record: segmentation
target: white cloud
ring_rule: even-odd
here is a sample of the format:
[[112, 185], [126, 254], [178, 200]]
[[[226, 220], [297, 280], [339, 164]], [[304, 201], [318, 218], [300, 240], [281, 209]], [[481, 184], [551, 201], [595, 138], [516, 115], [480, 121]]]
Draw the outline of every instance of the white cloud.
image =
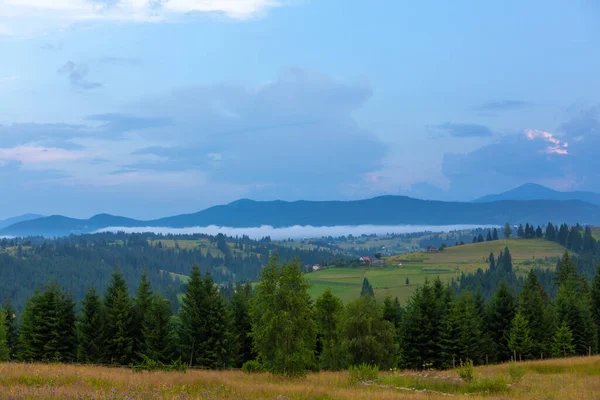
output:
[[20, 33], [30, 34], [39, 33], [49, 29], [62, 29], [76, 22], [102, 21], [141, 22], [172, 21], [191, 13], [212, 13], [221, 14], [233, 19], [243, 20], [253, 18], [270, 9], [281, 5], [281, 0], [1, 0], [0, 5], [0, 35], [16, 35]]
[[524, 131], [524, 133], [528, 140], [541, 139], [550, 143], [550, 144], [544, 151], [548, 154], [557, 154], [564, 155], [568, 154], [568, 142], [563, 142], [559, 139], [555, 137], [552, 133], [534, 129], [528, 129]]
[[5, 163], [9, 161], [17, 161], [26, 164], [32, 164], [54, 162], [60, 161], [75, 160], [80, 158], [84, 155], [80, 152], [57, 148], [50, 148], [32, 145], [24, 145], [11, 148], [0, 148], [0, 163]]
[[0, 83], [14, 81], [18, 78], [15, 76], [10, 76], [6, 77], [0, 78]]

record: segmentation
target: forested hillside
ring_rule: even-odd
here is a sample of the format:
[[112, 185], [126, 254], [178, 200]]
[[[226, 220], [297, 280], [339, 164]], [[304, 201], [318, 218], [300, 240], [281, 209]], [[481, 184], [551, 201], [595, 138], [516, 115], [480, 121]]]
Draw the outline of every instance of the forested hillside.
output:
[[267, 238], [260, 240], [252, 240], [247, 237], [231, 238], [220, 235], [161, 236], [150, 234], [119, 234], [106, 233], [92, 235], [72, 236], [57, 240], [35, 238], [12, 240], [6, 239], [0, 240], [0, 300], [10, 300], [16, 308], [21, 309], [34, 290], [50, 283], [58, 283], [77, 301], [83, 299], [88, 286], [102, 291], [114, 269], [118, 268], [129, 287], [134, 287], [145, 270], [152, 285], [172, 302], [174, 309], [178, 306], [176, 295], [182, 292], [182, 281], [179, 276], [189, 274], [193, 265], [200, 265], [203, 272], [210, 271], [215, 282], [222, 284], [239, 281], [256, 280], [261, 269], [273, 252], [277, 251], [284, 260], [298, 257], [303, 264], [321, 264], [345, 257], [337, 251], [324, 249], [305, 249], [281, 246]]

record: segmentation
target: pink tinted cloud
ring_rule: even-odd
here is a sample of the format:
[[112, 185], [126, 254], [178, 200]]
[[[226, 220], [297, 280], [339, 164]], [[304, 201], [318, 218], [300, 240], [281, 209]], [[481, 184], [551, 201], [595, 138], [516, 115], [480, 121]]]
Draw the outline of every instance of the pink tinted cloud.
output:
[[568, 149], [567, 151], [568, 144], [567, 142], [563, 142], [559, 139], [555, 137], [552, 133], [539, 130], [535, 129], [528, 129], [524, 131], [524, 133], [528, 140], [541, 139], [551, 144], [543, 151], [547, 154], [555, 154], [564, 155], [568, 154]]
[[49, 147], [51, 148], [31, 145], [21, 145], [11, 148], [0, 148], [0, 163], [8, 161], [18, 161], [24, 164], [31, 164], [51, 162], [74, 160], [82, 158], [83, 154], [80, 152], [75, 152], [64, 149]]

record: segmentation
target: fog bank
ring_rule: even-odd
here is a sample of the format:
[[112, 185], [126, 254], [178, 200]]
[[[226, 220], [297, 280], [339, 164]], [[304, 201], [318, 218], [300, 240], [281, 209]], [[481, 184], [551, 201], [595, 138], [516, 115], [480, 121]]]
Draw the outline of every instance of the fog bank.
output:
[[286, 239], [319, 238], [325, 236], [337, 237], [350, 235], [357, 236], [364, 234], [373, 234], [382, 235], [394, 233], [399, 234], [429, 231], [434, 232], [445, 232], [459, 230], [482, 228], [492, 228], [497, 226], [491, 225], [396, 225], [391, 226], [371, 225], [318, 227], [312, 226], [296, 226], [277, 228], [267, 225], [249, 228], [239, 228], [212, 225], [204, 227], [170, 228], [166, 227], [107, 227], [97, 232], [115, 232], [138, 233], [152, 232], [158, 234], [172, 234], [176, 235], [195, 234], [199, 233], [213, 235], [221, 233], [228, 236], [239, 236], [246, 235], [253, 239], [258, 239], [268, 236], [275, 240]]

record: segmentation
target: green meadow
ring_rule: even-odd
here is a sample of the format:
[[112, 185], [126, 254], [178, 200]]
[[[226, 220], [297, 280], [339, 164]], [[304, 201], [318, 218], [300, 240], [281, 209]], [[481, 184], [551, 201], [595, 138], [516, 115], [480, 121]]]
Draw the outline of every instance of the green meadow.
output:
[[546, 268], [554, 268], [557, 258], [563, 255], [565, 248], [556, 243], [540, 239], [509, 239], [451, 247], [437, 253], [416, 252], [384, 258], [385, 265], [380, 267], [375, 266], [354, 268], [329, 268], [307, 274], [307, 279], [312, 285], [310, 291], [311, 295], [316, 298], [328, 287], [345, 302], [351, 301], [360, 295], [362, 281], [366, 276], [373, 287], [377, 298], [382, 299], [388, 294], [404, 302], [410, 297], [416, 287], [424, 283], [426, 279], [433, 279], [438, 276], [447, 283], [462, 273], [474, 272], [479, 268], [484, 269], [488, 268], [488, 257], [492, 251], [496, 256], [507, 246], [512, 254], [514, 268], [517, 274], [523, 274], [533, 267]]

